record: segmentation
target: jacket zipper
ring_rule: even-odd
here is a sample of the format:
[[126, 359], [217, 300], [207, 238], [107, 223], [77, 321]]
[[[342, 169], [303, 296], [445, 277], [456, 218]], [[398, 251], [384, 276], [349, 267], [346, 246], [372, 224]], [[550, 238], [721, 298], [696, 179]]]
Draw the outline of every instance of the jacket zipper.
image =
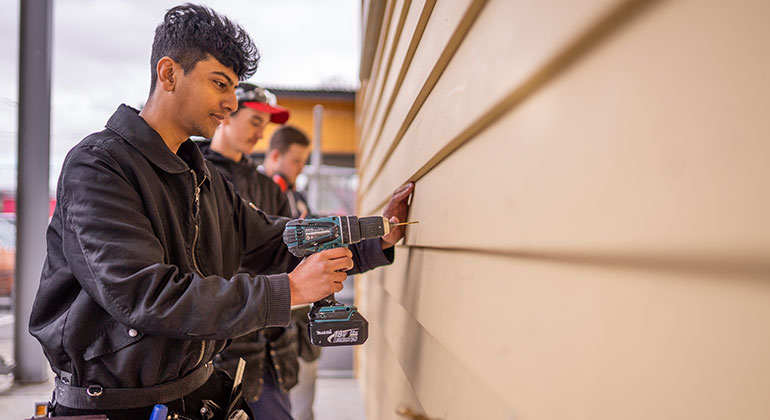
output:
[[[196, 253], [196, 249], [199, 232], [199, 225], [200, 195], [200, 188], [206, 179], [205, 173], [201, 183], [198, 185], [196, 173], [191, 168], [190, 172], [192, 175], [195, 187], [194, 194], [194, 210], [193, 214], [195, 230], [191, 251], [193, 267], [197, 274], [202, 277], [205, 277], [197, 264]], [[201, 343], [201, 351], [198, 359], [195, 365], [197, 367], [203, 359], [206, 348], [206, 340], [204, 339]]]

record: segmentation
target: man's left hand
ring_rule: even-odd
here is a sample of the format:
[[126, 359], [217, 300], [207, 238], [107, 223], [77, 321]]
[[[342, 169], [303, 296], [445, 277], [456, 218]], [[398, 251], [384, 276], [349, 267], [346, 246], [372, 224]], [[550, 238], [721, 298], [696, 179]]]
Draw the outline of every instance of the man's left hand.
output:
[[[385, 207], [383, 214], [391, 223], [398, 223], [406, 220], [409, 208], [408, 199], [414, 188], [414, 183], [410, 182], [395, 190], [391, 199]], [[399, 226], [394, 228], [386, 235], [381, 238], [382, 249], [390, 248], [396, 244], [400, 239], [404, 237], [406, 226]]]

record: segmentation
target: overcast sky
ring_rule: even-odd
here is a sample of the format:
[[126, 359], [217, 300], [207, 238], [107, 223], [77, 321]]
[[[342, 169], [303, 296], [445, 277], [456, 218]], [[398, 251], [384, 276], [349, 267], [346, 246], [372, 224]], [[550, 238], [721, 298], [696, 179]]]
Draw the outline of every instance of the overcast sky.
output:
[[[154, 30], [167, 9], [184, 1], [154, 0], [54, 0], [53, 46], [51, 172], [54, 187], [63, 157], [70, 148], [89, 133], [101, 130], [105, 122], [121, 102], [137, 107], [146, 100], [149, 88], [150, 53]], [[238, 22], [250, 33], [262, 56], [259, 68], [250, 81], [264, 86], [299, 87], [309, 88], [326, 86], [357, 88], [360, 44], [360, 0], [354, 0], [202, 0], [195, 3], [205, 4]], [[15, 162], [17, 121], [19, 0], [0, 0], [0, 93], [0, 188], [15, 184], [15, 177], [7, 171]]]

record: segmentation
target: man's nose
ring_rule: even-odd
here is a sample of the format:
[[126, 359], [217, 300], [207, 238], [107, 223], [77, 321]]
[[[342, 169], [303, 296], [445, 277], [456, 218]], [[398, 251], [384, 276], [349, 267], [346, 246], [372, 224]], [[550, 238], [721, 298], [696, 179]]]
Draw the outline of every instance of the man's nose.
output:
[[238, 107], [237, 97], [236, 96], [234, 91], [230, 92], [226, 96], [225, 100], [223, 102], [223, 106], [227, 111], [231, 113], [236, 111]]

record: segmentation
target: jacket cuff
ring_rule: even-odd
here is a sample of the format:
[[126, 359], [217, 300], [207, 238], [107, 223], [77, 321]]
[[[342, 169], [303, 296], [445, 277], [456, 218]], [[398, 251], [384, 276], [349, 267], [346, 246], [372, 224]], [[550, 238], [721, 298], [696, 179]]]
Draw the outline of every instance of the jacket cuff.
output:
[[291, 319], [291, 292], [288, 274], [284, 273], [280, 274], [270, 275], [266, 276], [266, 283], [269, 291], [268, 295], [267, 308], [265, 320], [265, 327], [287, 327]]
[[382, 249], [381, 240], [380, 238], [371, 238], [373, 239], [368, 239], [362, 242], [363, 247], [369, 267], [369, 269], [391, 264], [394, 259], [394, 247], [391, 247], [384, 250]]
[[383, 250], [382, 250], [385, 257], [388, 262], [383, 265], [391, 264], [394, 260], [395, 256], [395, 245]]

